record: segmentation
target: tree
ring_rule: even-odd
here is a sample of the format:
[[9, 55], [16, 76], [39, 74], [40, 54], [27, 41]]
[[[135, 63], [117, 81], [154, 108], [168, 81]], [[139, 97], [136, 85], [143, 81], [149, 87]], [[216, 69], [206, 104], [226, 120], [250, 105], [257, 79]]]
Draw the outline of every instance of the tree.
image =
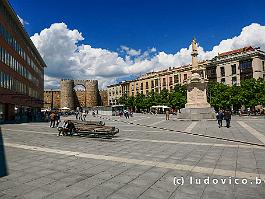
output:
[[177, 84], [174, 89], [169, 95], [169, 106], [173, 108], [179, 109], [184, 107], [187, 101], [187, 96], [186, 92], [187, 92], [186, 86], [183, 86], [179, 84]]
[[208, 86], [208, 102], [216, 109], [214, 110], [218, 110], [221, 108], [228, 108], [232, 105], [231, 100], [231, 91], [232, 91], [231, 87], [226, 85], [222, 83], [210, 83]]
[[227, 108], [233, 106], [234, 110], [240, 109], [244, 104], [247, 107], [253, 108], [257, 105], [264, 105], [265, 103], [265, 82], [261, 79], [258, 80], [254, 79], [246, 79], [248, 80], [241, 81], [241, 86], [237, 86], [237, 85], [230, 86], [220, 83], [210, 83], [208, 86], [208, 100], [213, 107], [217, 110], [221, 108]]
[[169, 93], [167, 89], [165, 89], [161, 90], [161, 91], [158, 98], [158, 104], [160, 105], [164, 105], [168, 106], [169, 104]]
[[255, 80], [257, 79], [248, 79], [241, 82], [241, 95], [243, 99], [243, 104], [247, 107], [253, 108], [257, 105], [264, 104], [265, 86], [265, 84], [263, 80], [261, 79]]

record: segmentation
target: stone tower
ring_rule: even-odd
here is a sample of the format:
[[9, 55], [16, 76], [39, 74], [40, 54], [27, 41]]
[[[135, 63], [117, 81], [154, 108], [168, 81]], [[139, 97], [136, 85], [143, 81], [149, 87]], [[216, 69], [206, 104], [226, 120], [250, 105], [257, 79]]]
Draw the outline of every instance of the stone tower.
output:
[[86, 95], [86, 106], [89, 107], [97, 106], [98, 104], [99, 93], [98, 86], [98, 81], [96, 80], [87, 80], [85, 81]]
[[72, 80], [63, 80], [65, 79], [61, 80], [61, 86], [60, 84], [61, 90], [61, 108], [63, 107], [67, 107], [71, 109], [72, 111], [75, 107], [74, 100], [74, 94], [73, 90], [74, 86], [74, 81]]

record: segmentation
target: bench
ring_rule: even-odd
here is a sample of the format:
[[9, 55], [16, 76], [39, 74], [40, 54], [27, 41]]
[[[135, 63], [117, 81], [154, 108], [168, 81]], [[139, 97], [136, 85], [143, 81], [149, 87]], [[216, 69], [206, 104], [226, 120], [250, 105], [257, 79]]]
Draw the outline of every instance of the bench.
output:
[[[68, 120], [74, 124], [74, 128], [72, 134], [75, 134], [81, 136], [99, 137], [106, 138], [113, 138], [119, 131], [119, 129], [112, 126], [105, 126], [105, 123], [101, 121], [84, 121], [72, 120]], [[62, 132], [62, 128], [58, 128], [59, 132], [61, 130]], [[63, 132], [66, 134], [70, 134], [70, 132]]]

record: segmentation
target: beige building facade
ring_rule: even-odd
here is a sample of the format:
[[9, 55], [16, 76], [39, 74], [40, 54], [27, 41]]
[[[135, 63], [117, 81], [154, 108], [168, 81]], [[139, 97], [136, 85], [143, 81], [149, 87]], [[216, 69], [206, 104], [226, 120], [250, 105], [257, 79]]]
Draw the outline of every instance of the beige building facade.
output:
[[[259, 48], [254, 48], [250, 46], [239, 49], [231, 51], [218, 54], [217, 56], [210, 60], [203, 61], [199, 63], [199, 68], [201, 68], [203, 72], [202, 76], [210, 81], [222, 83], [229, 85], [240, 85], [240, 81], [251, 78], [257, 79], [261, 78], [265, 80], [265, 68], [264, 64], [265, 58], [265, 52], [260, 50]], [[176, 84], [186, 84], [187, 80], [191, 75], [191, 68], [192, 70], [191, 64], [185, 66], [169, 68], [168, 69], [155, 72], [150, 72], [145, 74], [134, 80], [126, 81], [116, 84], [111, 85], [107, 87], [108, 99], [108, 105], [117, 105], [120, 97], [124, 95], [133, 96], [140, 94], [148, 95], [151, 91], [160, 93], [164, 89], [171, 91], [173, 90]]]
[[[265, 80], [265, 69], [264, 67], [265, 53], [257, 48], [253, 48], [252, 46], [247, 47], [219, 54], [219, 55], [212, 59], [209, 64], [209, 68], [213, 69], [216, 73], [213, 79], [216, 79], [217, 82], [224, 83], [228, 85], [240, 85], [240, 81], [251, 78], [259, 79], [260, 78]], [[212, 75], [207, 75], [210, 76]]]

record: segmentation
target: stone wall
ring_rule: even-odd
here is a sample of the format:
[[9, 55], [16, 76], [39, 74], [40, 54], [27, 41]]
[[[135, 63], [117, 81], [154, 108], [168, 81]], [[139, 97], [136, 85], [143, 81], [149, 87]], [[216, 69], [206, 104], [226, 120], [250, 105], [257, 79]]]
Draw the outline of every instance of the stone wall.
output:
[[100, 92], [99, 90], [101, 104], [100, 105], [104, 106], [108, 106], [108, 95], [107, 90], [101, 90]]
[[[108, 100], [107, 93], [108, 92], [104, 91], [99, 92], [98, 87], [98, 81], [96, 80], [61, 80], [61, 90], [57, 91], [51, 91], [53, 90], [48, 91], [44, 91], [44, 108], [49, 109], [50, 109], [51, 105], [52, 95], [53, 92], [53, 108], [57, 108], [67, 107], [75, 111], [76, 107], [92, 107], [102, 105], [108, 105]], [[85, 90], [79, 90], [75, 91], [74, 88], [77, 85], [83, 85], [85, 88]]]
[[53, 107], [56, 108], [60, 108], [61, 100], [61, 92], [59, 91], [44, 91], [44, 108], [46, 109], [50, 109], [51, 107], [52, 97], [53, 99]]

